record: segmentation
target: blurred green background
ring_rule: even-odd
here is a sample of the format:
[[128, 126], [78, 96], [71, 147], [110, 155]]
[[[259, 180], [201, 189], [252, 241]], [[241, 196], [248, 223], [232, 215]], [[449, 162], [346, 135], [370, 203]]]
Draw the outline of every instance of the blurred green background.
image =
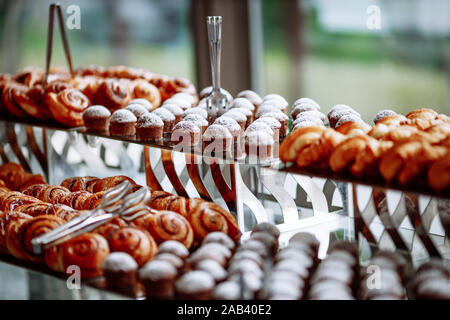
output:
[[[291, 102], [300, 97], [307, 96], [317, 100], [325, 113], [334, 105], [341, 103], [349, 105], [360, 111], [364, 119], [370, 123], [377, 110], [390, 108], [402, 113], [418, 107], [430, 107], [449, 115], [450, 61], [450, 0], [306, 0], [292, 1], [248, 0], [260, 2], [262, 21], [251, 21], [262, 26], [263, 50], [252, 54], [261, 55], [261, 85], [254, 87], [260, 94], [279, 93]], [[62, 0], [61, 4], [64, 10], [73, 3], [81, 8], [81, 30], [67, 30], [75, 67], [92, 64], [109, 65], [121, 64], [147, 68], [155, 72], [185, 77], [195, 81], [195, 51], [189, 17], [192, 0], [129, 0], [125, 1], [107, 0]], [[44, 68], [49, 0], [0, 0], [1, 72], [13, 72], [19, 68], [30, 65]], [[371, 30], [366, 27], [367, 7], [374, 4], [380, 8], [381, 30]], [[55, 32], [53, 66], [65, 65], [65, 59], [58, 32]]]

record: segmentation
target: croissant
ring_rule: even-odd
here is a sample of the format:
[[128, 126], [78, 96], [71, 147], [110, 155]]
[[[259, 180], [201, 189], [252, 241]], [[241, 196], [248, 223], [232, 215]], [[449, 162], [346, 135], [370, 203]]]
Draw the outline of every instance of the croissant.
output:
[[53, 270], [61, 272], [65, 272], [69, 266], [75, 265], [81, 269], [81, 276], [84, 278], [89, 278], [101, 276], [103, 273], [101, 266], [103, 262], [110, 252], [107, 240], [99, 234], [93, 233], [84, 233], [60, 245], [51, 248], [45, 252], [45, 263]]
[[296, 164], [300, 167], [305, 167], [313, 165], [319, 165], [328, 164], [328, 159], [335, 147], [337, 146], [346, 139], [346, 136], [330, 128], [326, 128], [322, 133], [318, 140], [311, 144], [307, 147], [302, 149], [298, 154]]
[[150, 235], [147, 231], [132, 227], [126, 227], [115, 231], [111, 233], [108, 239], [109, 244], [112, 251], [116, 251], [125, 252], [132, 256], [138, 264], [140, 266], [142, 266], [156, 255], [157, 250], [157, 246], [155, 241]]
[[390, 141], [380, 141], [377, 143], [371, 143], [367, 144], [364, 152], [357, 154], [352, 165], [351, 164], [350, 170], [352, 174], [358, 177], [367, 176], [375, 176], [378, 172], [378, 167], [379, 161], [381, 157], [386, 151], [392, 147], [394, 143]]
[[61, 123], [70, 127], [75, 127], [82, 126], [84, 122], [83, 121], [82, 115], [85, 109], [90, 105], [90, 101], [84, 94], [79, 91], [75, 89], [68, 88], [63, 90], [58, 93], [54, 93], [50, 92], [45, 95], [44, 100], [47, 107], [55, 120]]
[[125, 84], [125, 82], [115, 79], [105, 79], [99, 86], [94, 96], [94, 103], [105, 106], [112, 112], [116, 110], [120, 109], [126, 106], [131, 100], [131, 92], [129, 86]]
[[279, 156], [282, 162], [291, 162], [297, 159], [298, 153], [303, 149], [317, 141], [322, 133], [325, 129], [324, 127], [316, 126], [310, 126], [297, 129], [292, 132], [287, 137], [283, 142], [280, 147], [279, 152]]
[[332, 170], [336, 172], [343, 170], [350, 166], [355, 160], [358, 154], [365, 153], [365, 149], [368, 148], [368, 144], [376, 144], [377, 140], [374, 139], [367, 136], [362, 136], [358, 135], [350, 138], [344, 141], [336, 147], [330, 156], [329, 160], [329, 164]]
[[441, 157], [444, 156], [447, 151], [447, 148], [438, 146], [432, 146], [426, 142], [422, 147], [417, 157], [413, 157], [408, 161], [407, 165], [402, 168], [399, 173], [397, 178], [400, 184], [406, 185], [412, 182], [412, 180], [418, 177], [420, 173], [426, 172], [430, 164]]
[[149, 213], [135, 220], [133, 223], [149, 232], [158, 244], [170, 240], [175, 240], [181, 242], [185, 247], [189, 249], [193, 242], [194, 233], [190, 224], [186, 218], [175, 212], [163, 210], [164, 211], [159, 211], [155, 214]]
[[361, 121], [357, 122], [356, 122], [349, 121], [345, 122], [335, 130], [345, 135], [364, 135], [372, 129], [372, 127], [366, 123]]
[[135, 80], [131, 82], [132, 92], [133, 97], [136, 98], [142, 98], [147, 100], [152, 104], [154, 108], [158, 108], [161, 104], [161, 95], [158, 89], [152, 84], [145, 80], [141, 79], [137, 80]]
[[385, 180], [389, 182], [395, 179], [400, 171], [406, 164], [410, 160], [415, 157], [419, 155], [424, 145], [424, 142], [417, 140], [406, 140], [397, 142], [394, 146], [383, 155], [380, 161], [379, 168], [380, 172]]
[[428, 172], [428, 182], [431, 188], [436, 191], [440, 191], [447, 190], [450, 186], [450, 149], [447, 149], [447, 152], [441, 157], [433, 162], [430, 166]]

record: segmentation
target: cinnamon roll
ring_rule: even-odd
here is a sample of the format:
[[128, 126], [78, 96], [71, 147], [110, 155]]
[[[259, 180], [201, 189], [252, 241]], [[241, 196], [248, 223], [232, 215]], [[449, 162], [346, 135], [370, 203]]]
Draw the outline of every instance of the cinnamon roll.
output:
[[154, 239], [145, 231], [137, 228], [129, 227], [124, 227], [114, 232], [109, 235], [108, 240], [111, 250], [112, 251], [116, 251], [125, 252], [132, 256], [138, 264], [140, 266], [142, 266], [156, 255], [157, 250], [157, 246]]
[[45, 95], [44, 101], [50, 112], [55, 120], [65, 125], [72, 127], [83, 126], [83, 113], [90, 104], [89, 100], [84, 94], [77, 90], [69, 88], [63, 90], [58, 93], [54, 93], [50, 92]]
[[94, 98], [94, 103], [100, 105], [106, 106], [112, 112], [122, 108], [126, 106], [130, 102], [132, 98], [131, 94], [130, 89], [125, 83], [120, 81], [116, 79], [106, 79], [101, 83], [96, 92]]
[[[41, 215], [25, 221], [18, 230], [17, 237], [17, 241], [9, 242], [8, 249], [11, 253], [11, 254], [19, 258], [25, 256], [27, 260], [37, 263], [43, 263], [44, 259], [43, 255], [36, 255], [33, 250], [32, 243], [31, 243], [33, 239], [50, 231], [60, 226], [66, 222], [58, 217], [50, 215]], [[20, 243], [20, 247], [15, 246]]]
[[49, 111], [43, 102], [44, 98], [44, 89], [42, 85], [36, 85], [32, 87], [25, 90], [12, 90], [11, 93], [13, 97], [16, 102], [21, 108], [24, 111], [30, 116], [39, 120], [44, 120], [51, 119], [51, 115]]
[[131, 82], [132, 92], [133, 98], [139, 99], [142, 98], [147, 100], [152, 104], [154, 108], [158, 108], [161, 104], [161, 95], [158, 89], [152, 84], [147, 81], [142, 79], [138, 79]]
[[237, 225], [236, 220], [229, 212], [225, 210], [218, 204], [209, 202], [200, 202], [189, 211], [188, 219], [194, 231], [194, 236], [196, 240], [201, 241], [210, 233], [216, 231], [220, 231], [229, 235], [231, 239], [237, 241], [240, 237], [241, 233]]
[[93, 233], [84, 233], [56, 247], [53, 247], [45, 252], [45, 263], [51, 268], [56, 271], [65, 272], [69, 266], [74, 265], [78, 266], [81, 270], [81, 276], [84, 278], [89, 278], [101, 276], [103, 272], [101, 268], [102, 263], [106, 259], [110, 252], [107, 240], [99, 234]]
[[146, 230], [150, 232], [150, 233], [158, 244], [168, 240], [175, 240], [181, 242], [185, 247], [189, 249], [193, 242], [194, 233], [191, 226], [186, 218], [181, 215], [171, 211], [162, 210], [155, 214], [148, 214], [146, 217], [146, 221], [142, 219], [139, 223], [144, 224]]

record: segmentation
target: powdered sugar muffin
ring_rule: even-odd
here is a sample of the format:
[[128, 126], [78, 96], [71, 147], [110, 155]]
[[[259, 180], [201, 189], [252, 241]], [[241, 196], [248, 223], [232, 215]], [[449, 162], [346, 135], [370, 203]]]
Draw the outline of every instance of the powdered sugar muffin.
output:
[[262, 101], [262, 98], [255, 92], [251, 90], [243, 90], [237, 94], [237, 98], [245, 98], [249, 101], [254, 105], [255, 109], [258, 108]]
[[163, 108], [159, 108], [151, 112], [157, 115], [164, 123], [164, 127], [163, 132], [166, 133], [170, 133], [175, 123], [175, 115], [167, 109]]
[[192, 95], [184, 92], [179, 92], [172, 96], [171, 98], [178, 99], [183, 99], [189, 102], [190, 102], [192, 108], [198, 101], [198, 97]]
[[172, 103], [164, 103], [161, 107], [166, 109], [170, 111], [175, 117], [175, 124], [179, 122], [183, 117], [183, 109], [177, 105]]
[[388, 109], [384, 109], [386, 110], [382, 110], [377, 113], [374, 118], [373, 121], [375, 124], [379, 121], [383, 119], [388, 116], [395, 115], [397, 115], [397, 113], [392, 110]]
[[201, 130], [202, 134], [204, 133], [209, 124], [209, 122], [200, 115], [198, 114], [192, 113], [185, 116], [184, 116], [183, 120], [192, 122], [198, 126]]
[[[231, 108], [245, 108], [253, 112], [255, 112], [255, 108], [256, 109], [253, 103], [247, 99], [242, 97], [240, 97], [235, 99], [234, 98], [232, 105], [231, 103]], [[259, 107], [259, 104], [258, 105]]]
[[273, 118], [277, 120], [281, 123], [280, 134], [280, 138], [283, 138], [287, 135], [288, 131], [288, 123], [289, 119], [287, 115], [283, 113], [279, 112], [273, 112], [269, 113], [266, 113], [260, 116], [263, 117], [269, 117]]
[[153, 104], [149, 101], [146, 99], [141, 98], [137, 99], [134, 99], [130, 101], [130, 104], [139, 104], [146, 108], [149, 112], [153, 110], [154, 108]]
[[329, 111], [328, 116], [330, 127], [335, 128], [335, 126], [337, 122], [343, 115], [352, 113], [358, 115], [360, 118], [360, 114], [357, 112], [352, 108], [346, 105], [340, 104], [336, 105]]
[[86, 128], [90, 131], [105, 133], [107, 133], [109, 129], [109, 121], [111, 113], [106, 107], [99, 105], [94, 105], [89, 107], [84, 111], [83, 116], [84, 123]]
[[182, 120], [173, 127], [173, 131], [171, 137], [171, 141], [178, 145], [183, 146], [187, 146], [195, 144], [200, 140], [201, 136], [201, 130], [194, 122]]
[[163, 135], [163, 131], [164, 123], [159, 116], [153, 113], [146, 113], [140, 117], [136, 124], [136, 128], [138, 140], [145, 141], [151, 141], [160, 140]]
[[274, 112], [278, 112], [282, 113], [275, 105], [271, 104], [267, 103], [269, 104], [261, 104], [255, 114], [255, 119], [257, 119], [263, 115], [263, 114], [268, 113]]
[[[224, 113], [223, 116], [229, 117], [236, 121], [241, 127], [242, 132], [245, 130], [247, 122], [247, 116], [243, 113], [237, 109], [230, 109], [230, 110]], [[243, 110], [248, 110], [246, 109], [245, 109]]]
[[281, 96], [277, 94], [269, 94], [263, 98], [261, 105], [267, 104], [271, 104], [275, 106], [280, 109], [283, 113], [287, 113], [287, 109], [289, 105], [287, 101]]
[[211, 124], [205, 131], [203, 135], [203, 144], [205, 153], [212, 153], [216, 151], [219, 152], [226, 151], [230, 151], [232, 147], [233, 143], [233, 137], [230, 132], [227, 128], [219, 124]]
[[234, 138], [234, 142], [238, 142], [241, 136], [242, 131], [241, 130], [241, 126], [233, 119], [229, 117], [225, 116], [221, 116], [215, 120], [214, 124], [218, 124], [223, 126], [228, 129], [228, 130]]
[[326, 118], [326, 116], [322, 113], [318, 111], [314, 110], [308, 110], [310, 111], [305, 111], [298, 114], [295, 119], [293, 123], [293, 125], [295, 125], [299, 122], [304, 121], [310, 121], [317, 122], [318, 125], [322, 125], [325, 124]]
[[245, 135], [244, 139], [245, 141], [245, 151], [250, 158], [255, 157], [262, 159], [267, 159], [273, 157], [273, 152], [274, 140], [271, 135], [264, 131], [252, 131]]
[[207, 119], [208, 115], [206, 109], [201, 108], [197, 107], [193, 107], [195, 108], [189, 108], [184, 111], [184, 116], [194, 113], [199, 115], [203, 117], [205, 119]]
[[184, 110], [185, 110], [191, 107], [191, 103], [189, 101], [182, 98], [176, 98], [172, 97], [168, 99], [163, 103], [171, 104], [175, 104]]
[[111, 114], [109, 131], [112, 136], [119, 136], [130, 137], [135, 135], [136, 131], [135, 127], [137, 120], [136, 116], [130, 111], [125, 109], [116, 110], [112, 115]]
[[143, 114], [148, 113], [148, 111], [143, 105], [139, 104], [136, 104], [132, 103], [134, 104], [129, 104], [125, 109], [130, 111], [135, 115], [138, 120]]
[[262, 122], [268, 125], [273, 131], [274, 132], [273, 137], [274, 141], [279, 141], [280, 130], [282, 125], [281, 124], [279, 121], [272, 117], [262, 117], [258, 119], [253, 122], [256, 123]]
[[255, 131], [263, 131], [269, 134], [273, 137], [274, 136], [274, 132], [273, 131], [269, 125], [265, 123], [260, 121], [260, 122], [255, 121], [249, 126], [248, 126], [244, 134], [244, 135], [248, 135], [250, 132]]

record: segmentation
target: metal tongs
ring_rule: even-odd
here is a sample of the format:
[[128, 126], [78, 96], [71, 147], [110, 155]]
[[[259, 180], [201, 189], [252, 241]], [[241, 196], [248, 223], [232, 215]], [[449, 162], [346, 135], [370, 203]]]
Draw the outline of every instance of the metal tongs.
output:
[[117, 216], [121, 216], [124, 220], [129, 221], [133, 220], [146, 213], [155, 211], [143, 204], [150, 195], [149, 189], [144, 187], [130, 194], [132, 187], [130, 182], [126, 180], [115, 187], [105, 192], [101, 203], [97, 208], [71, 220], [63, 225], [51, 231], [33, 239], [32, 244], [33, 250], [36, 254], [40, 254], [49, 247], [57, 245], [69, 240], [79, 235], [92, 230], [108, 222]]
[[218, 117], [227, 111], [229, 101], [227, 97], [223, 92], [220, 87], [221, 54], [221, 47], [222, 37], [221, 33], [222, 25], [222, 16], [207, 16], [207, 25], [210, 57], [212, 77], [212, 91], [209, 95], [206, 100], [207, 105], [208, 119], [211, 124]]
[[48, 77], [50, 66], [52, 54], [53, 42], [54, 18], [54, 13], [56, 10], [57, 14], [58, 22], [62, 41], [70, 73], [73, 74], [72, 60], [69, 46], [66, 33], [63, 15], [61, 7], [59, 3], [52, 3], [49, 8], [49, 19], [47, 40], [46, 57], [46, 65], [44, 82], [47, 86]]

